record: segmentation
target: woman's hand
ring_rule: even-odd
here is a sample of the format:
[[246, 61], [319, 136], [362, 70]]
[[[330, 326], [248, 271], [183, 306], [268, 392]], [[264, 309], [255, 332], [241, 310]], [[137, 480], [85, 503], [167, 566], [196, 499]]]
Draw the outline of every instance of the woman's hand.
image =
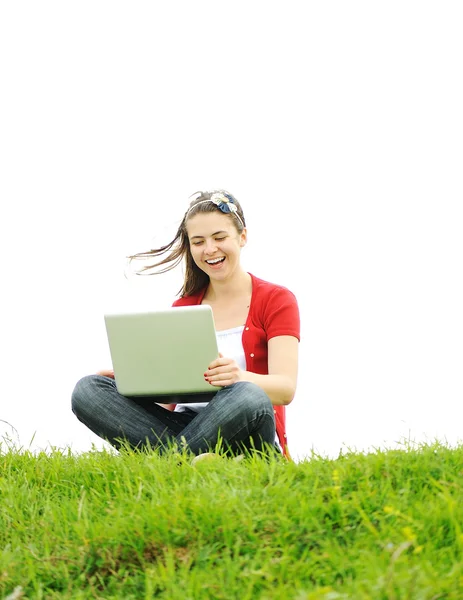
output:
[[212, 385], [218, 387], [222, 387], [231, 385], [241, 380], [243, 372], [238, 365], [235, 360], [223, 357], [223, 355], [219, 353], [219, 358], [214, 361], [209, 365], [208, 369], [204, 374], [205, 380]]
[[96, 373], [96, 374], [114, 379], [114, 372], [113, 370], [109, 370], [105, 369], [107, 370], [101, 370]]

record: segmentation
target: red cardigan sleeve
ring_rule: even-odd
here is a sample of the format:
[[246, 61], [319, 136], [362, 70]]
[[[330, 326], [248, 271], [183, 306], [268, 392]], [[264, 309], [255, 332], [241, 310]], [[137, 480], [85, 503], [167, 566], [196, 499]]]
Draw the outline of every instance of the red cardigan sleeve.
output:
[[289, 290], [283, 287], [276, 287], [272, 292], [264, 308], [263, 326], [267, 334], [267, 340], [277, 336], [286, 335], [295, 336], [300, 342], [300, 317], [298, 305], [295, 295]]

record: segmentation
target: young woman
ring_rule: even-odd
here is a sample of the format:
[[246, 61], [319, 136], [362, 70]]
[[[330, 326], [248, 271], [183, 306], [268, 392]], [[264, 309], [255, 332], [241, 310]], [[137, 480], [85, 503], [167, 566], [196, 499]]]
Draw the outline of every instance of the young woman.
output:
[[284, 287], [260, 279], [245, 271], [240, 264], [240, 254], [247, 241], [246, 223], [240, 203], [224, 189], [194, 194], [173, 241], [163, 247], [129, 257], [135, 259], [154, 257], [158, 261], [141, 270], [169, 270], [185, 260], [184, 284], [174, 306], [209, 304], [213, 312], [220, 356], [207, 367], [204, 376], [212, 389], [205, 404], [203, 394], [194, 398], [199, 402], [182, 404], [181, 397], [159, 397], [127, 398], [118, 393], [113, 371], [101, 371], [97, 374], [84, 377], [76, 384], [72, 397], [72, 409], [78, 419], [98, 435], [118, 448], [124, 439], [133, 447], [150, 446], [162, 452], [174, 442], [198, 455], [214, 447], [219, 438], [230, 453], [240, 453], [247, 449], [265, 450], [275, 446], [289, 458], [285, 424], [285, 408], [294, 398], [297, 380], [300, 325], [298, 305], [294, 294]]

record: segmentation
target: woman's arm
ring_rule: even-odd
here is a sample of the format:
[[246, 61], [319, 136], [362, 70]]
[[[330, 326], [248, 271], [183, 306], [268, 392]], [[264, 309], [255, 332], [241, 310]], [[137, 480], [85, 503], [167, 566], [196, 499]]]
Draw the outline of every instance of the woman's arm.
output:
[[243, 372], [241, 380], [253, 382], [264, 390], [270, 398], [273, 405], [288, 405], [293, 399], [296, 391], [298, 370], [298, 356], [299, 344], [298, 339], [292, 336], [278, 336], [271, 338], [268, 342], [268, 375], [262, 375], [247, 371]]
[[263, 375], [241, 370], [235, 360], [221, 356], [212, 362], [205, 374], [206, 379], [213, 387], [224, 387], [240, 381], [248, 381], [256, 384], [265, 391], [274, 405], [286, 405], [290, 403], [295, 395], [298, 369], [298, 338], [288, 335], [272, 337], [268, 343], [268, 368], [269, 374]]

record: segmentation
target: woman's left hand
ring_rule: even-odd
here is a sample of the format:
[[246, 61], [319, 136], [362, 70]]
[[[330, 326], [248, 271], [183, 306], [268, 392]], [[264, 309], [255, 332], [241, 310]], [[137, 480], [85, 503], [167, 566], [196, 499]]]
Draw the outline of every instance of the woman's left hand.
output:
[[204, 374], [205, 379], [212, 385], [218, 387], [222, 387], [231, 385], [241, 380], [243, 371], [241, 370], [236, 361], [230, 358], [223, 357], [223, 355], [219, 353], [219, 358], [215, 360], [209, 365], [208, 369]]

